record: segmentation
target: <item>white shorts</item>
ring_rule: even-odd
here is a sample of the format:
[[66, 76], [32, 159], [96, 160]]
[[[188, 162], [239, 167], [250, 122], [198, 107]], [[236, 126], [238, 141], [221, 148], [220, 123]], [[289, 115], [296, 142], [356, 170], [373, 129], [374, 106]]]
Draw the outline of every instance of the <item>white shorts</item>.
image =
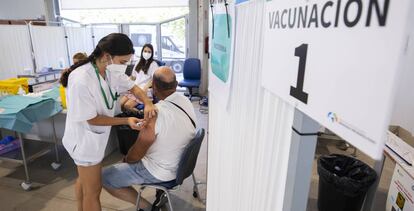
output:
[[78, 166], [88, 167], [89, 166], [94, 166], [100, 163], [101, 163], [101, 161], [97, 162], [92, 162], [82, 161], [72, 158], [73, 159], [75, 164]]

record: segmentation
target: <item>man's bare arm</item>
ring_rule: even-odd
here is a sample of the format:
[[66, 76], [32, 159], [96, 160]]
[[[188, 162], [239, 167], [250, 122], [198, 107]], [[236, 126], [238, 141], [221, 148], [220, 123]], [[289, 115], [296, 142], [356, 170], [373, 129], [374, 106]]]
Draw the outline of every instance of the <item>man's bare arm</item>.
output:
[[126, 156], [124, 161], [128, 163], [134, 163], [140, 161], [145, 155], [147, 151], [155, 141], [155, 124], [157, 117], [154, 117], [150, 119], [145, 128], [140, 131], [138, 138], [134, 145], [131, 147]]

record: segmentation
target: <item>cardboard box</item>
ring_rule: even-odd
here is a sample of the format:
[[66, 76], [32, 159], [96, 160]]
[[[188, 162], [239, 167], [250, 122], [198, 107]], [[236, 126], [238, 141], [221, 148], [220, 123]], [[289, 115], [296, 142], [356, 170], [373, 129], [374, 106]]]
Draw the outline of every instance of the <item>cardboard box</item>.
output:
[[[413, 166], [410, 166], [401, 161], [401, 163], [397, 161], [396, 167], [395, 167], [388, 194], [386, 205], [386, 211], [414, 211], [414, 181]], [[390, 126], [388, 131], [392, 133], [388, 138], [387, 142], [387, 146], [390, 141], [396, 142], [398, 146], [396, 149], [400, 149], [399, 151], [394, 149], [395, 153], [400, 153], [406, 160], [408, 154], [412, 154], [414, 145], [414, 138], [412, 134], [407, 130], [399, 126]]]
[[407, 130], [399, 126], [390, 126], [388, 130], [396, 135], [411, 146], [414, 147], [414, 136]]
[[398, 164], [397, 164], [392, 178], [388, 194], [386, 205], [386, 211], [414, 211], [414, 179]]

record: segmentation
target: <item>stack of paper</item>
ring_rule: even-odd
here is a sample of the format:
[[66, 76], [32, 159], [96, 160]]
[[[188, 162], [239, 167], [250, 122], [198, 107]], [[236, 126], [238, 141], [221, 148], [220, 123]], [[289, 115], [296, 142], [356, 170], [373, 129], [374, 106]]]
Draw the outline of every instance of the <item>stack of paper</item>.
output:
[[386, 142], [386, 146], [392, 150], [395, 153], [408, 164], [412, 166], [414, 153], [414, 148], [412, 147], [404, 141], [394, 134], [389, 131], [388, 132], [388, 137]]

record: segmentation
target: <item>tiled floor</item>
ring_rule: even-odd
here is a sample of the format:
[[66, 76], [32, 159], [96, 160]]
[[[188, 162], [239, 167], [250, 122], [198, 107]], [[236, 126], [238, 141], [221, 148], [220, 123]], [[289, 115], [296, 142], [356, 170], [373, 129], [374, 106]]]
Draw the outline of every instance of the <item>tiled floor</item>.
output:
[[[37, 160], [29, 165], [32, 179], [35, 182], [33, 190], [28, 192], [24, 191], [20, 187], [21, 180], [24, 180], [24, 170], [22, 166], [6, 162], [0, 162], [0, 211], [16, 210], [27, 211], [35, 211], [39, 210], [46, 211], [71, 211], [76, 210], [76, 202], [74, 192], [74, 184], [76, 176], [75, 166], [63, 149], [61, 149], [63, 161], [63, 167], [58, 171], [53, 171], [49, 163], [54, 160], [53, 154], [51, 153]], [[315, 157], [311, 187], [307, 211], [317, 211], [318, 178], [316, 167], [316, 160], [320, 155], [334, 153], [340, 153], [351, 154], [353, 150], [343, 151], [336, 149], [336, 141], [319, 140]], [[193, 188], [191, 179], [187, 179], [179, 191], [173, 194], [173, 206], [179, 211], [201, 211], [205, 210], [205, 206], [199, 201], [192, 197]], [[385, 210], [385, 203], [387, 191], [391, 178], [394, 164], [387, 158], [384, 168], [384, 172], [381, 179], [379, 191], [379, 197], [376, 201], [374, 210], [379, 211]], [[115, 210], [130, 211], [134, 210], [133, 205], [121, 201], [114, 198], [104, 191], [101, 193], [101, 201], [104, 210]], [[196, 178], [204, 183], [206, 180], [207, 139], [205, 139], [201, 150], [195, 172]], [[104, 165], [109, 165], [120, 160], [121, 156], [118, 152], [114, 152], [104, 160]], [[207, 129], [208, 115], [197, 112], [199, 126]], [[358, 151], [357, 157], [370, 165], [374, 164], [372, 160]], [[150, 190], [146, 190], [143, 195], [148, 199], [153, 199], [154, 191]], [[206, 189], [206, 185], [200, 185], [201, 199], [205, 199]], [[198, 111], [198, 101], [193, 101], [197, 111]]]

